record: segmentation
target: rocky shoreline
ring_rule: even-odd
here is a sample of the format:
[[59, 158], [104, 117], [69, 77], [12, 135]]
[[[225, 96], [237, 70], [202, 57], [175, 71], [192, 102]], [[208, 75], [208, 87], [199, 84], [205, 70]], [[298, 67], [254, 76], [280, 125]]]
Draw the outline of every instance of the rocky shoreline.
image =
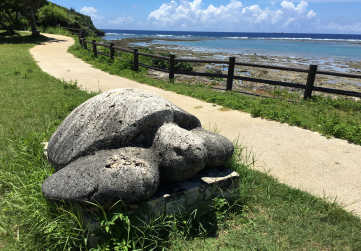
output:
[[[252, 54], [233, 54], [222, 52], [200, 51], [196, 51], [186, 47], [151, 43], [155, 38], [126, 38], [124, 39], [112, 41], [117, 46], [125, 48], [136, 48], [140, 49], [151, 48], [157, 54], [164, 52], [170, 52], [180, 58], [199, 59], [206, 59], [227, 60], [231, 56], [235, 56], [237, 61], [262, 64], [271, 64], [289, 67], [296, 67], [308, 69], [310, 64], [317, 64], [319, 69], [323, 70], [340, 72], [361, 74], [361, 61], [355, 61], [327, 58], [311, 58], [278, 56], [271, 56]], [[236, 66], [235, 71], [235, 75], [263, 79], [300, 84], [306, 84], [307, 77], [307, 73], [267, 69], [244, 66]], [[315, 82], [315, 86], [331, 88], [357, 92], [361, 92], [361, 79], [337, 77], [317, 74]], [[264, 94], [264, 92], [273, 91], [276, 87], [265, 84], [234, 80], [233, 88], [238, 90]], [[176, 75], [176, 81], [183, 81], [192, 83], [197, 82], [201, 82], [221, 87], [226, 85], [225, 80], [214, 81], [204, 77], [198, 77], [182, 75]], [[204, 72], [208, 69], [212, 69], [216, 73], [220, 73], [227, 74], [228, 66], [226, 65], [198, 63], [191, 63], [195, 72]], [[168, 74], [157, 71], [149, 70], [149, 76], [161, 79], [168, 79]], [[302, 94], [304, 89], [299, 89], [279, 86], [278, 89], [283, 89]], [[158, 38], [155, 40], [172, 41], [186, 41], [179, 39]], [[323, 93], [326, 97], [335, 95]]]

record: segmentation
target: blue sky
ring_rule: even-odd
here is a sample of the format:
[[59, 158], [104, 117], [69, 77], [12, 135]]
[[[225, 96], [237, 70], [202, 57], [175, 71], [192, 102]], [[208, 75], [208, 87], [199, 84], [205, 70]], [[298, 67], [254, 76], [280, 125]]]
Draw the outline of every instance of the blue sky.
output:
[[303, 1], [271, 0], [246, 1], [228, 0], [149, 0], [145, 1], [137, 0], [128, 1], [110, 0], [106, 1], [92, 0], [51, 0], [57, 4], [68, 8], [73, 7], [77, 11], [92, 17], [94, 25], [100, 29], [150, 30], [209, 31], [254, 32], [278, 32], [301, 33], [330, 33], [361, 34], [361, 0], [346, 1], [338, 0], [308, 0]]

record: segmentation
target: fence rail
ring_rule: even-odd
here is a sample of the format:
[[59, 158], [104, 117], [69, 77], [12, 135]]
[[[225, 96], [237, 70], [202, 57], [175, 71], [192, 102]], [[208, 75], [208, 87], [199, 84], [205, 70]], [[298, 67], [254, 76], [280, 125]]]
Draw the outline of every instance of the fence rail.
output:
[[82, 32], [84, 31], [85, 33], [85, 29], [72, 28], [64, 27], [60, 27], [60, 28], [68, 30], [74, 35], [74, 34], [79, 35], [81, 35], [81, 31]]
[[[236, 57], [229, 57], [229, 60], [219, 60], [197, 59], [175, 58], [175, 55], [171, 55], [167, 57], [140, 52], [136, 49], [128, 49], [114, 46], [114, 43], [106, 44], [98, 43], [94, 40], [90, 41], [86, 40], [85, 35], [85, 30], [79, 29], [61, 27], [79, 36], [79, 42], [83, 48], [93, 52], [95, 55], [100, 54], [114, 59], [123, 60], [122, 58], [116, 57], [114, 55], [115, 50], [132, 53], [134, 57], [133, 61], [125, 61], [134, 65], [134, 71], [139, 71], [139, 66], [163, 72], [169, 73], [169, 80], [174, 79], [175, 74], [221, 78], [227, 79], [227, 85], [226, 90], [232, 90], [233, 86], [233, 80], [239, 80], [262, 83], [277, 86], [283, 86], [304, 89], [304, 99], [312, 98], [311, 97], [313, 91], [357, 97], [361, 97], [361, 93], [330, 88], [316, 87], [314, 85], [316, 74], [361, 79], [361, 74], [354, 74], [329, 71], [318, 70], [316, 65], [310, 65], [308, 69], [304, 68], [288, 67], [273, 65], [252, 63], [236, 62]], [[236, 65], [279, 70], [291, 71], [308, 73], [306, 85], [277, 81], [239, 76], [234, 76], [234, 69]], [[222, 64], [228, 64], [228, 74], [216, 74], [197, 72], [175, 71], [175, 62], [203, 63]], [[163, 69], [140, 63], [138, 59], [139, 55], [166, 60], [169, 61], [169, 69]], [[97, 51], [97, 46], [102, 46], [110, 49], [110, 54]], [[88, 48], [87, 44], [92, 44], [92, 49]]]

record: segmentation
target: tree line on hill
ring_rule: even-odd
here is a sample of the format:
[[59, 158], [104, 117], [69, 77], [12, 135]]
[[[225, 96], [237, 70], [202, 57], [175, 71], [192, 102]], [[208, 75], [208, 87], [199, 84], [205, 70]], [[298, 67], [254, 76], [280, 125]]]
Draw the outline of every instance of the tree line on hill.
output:
[[51, 27], [55, 27], [58, 25], [65, 27], [78, 28], [85, 29], [87, 34], [91, 36], [102, 36], [106, 33], [94, 27], [90, 17], [82, 14], [75, 11], [74, 8], [68, 9], [45, 0], [0, 0], [0, 29], [6, 30], [13, 35], [15, 30], [31, 30], [33, 36], [37, 36], [39, 27], [44, 28]]

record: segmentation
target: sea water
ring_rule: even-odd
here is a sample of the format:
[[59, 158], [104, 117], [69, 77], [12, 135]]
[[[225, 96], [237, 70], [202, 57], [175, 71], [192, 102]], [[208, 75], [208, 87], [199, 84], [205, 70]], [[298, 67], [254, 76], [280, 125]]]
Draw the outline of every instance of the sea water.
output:
[[[103, 38], [107, 40], [114, 40], [126, 38], [153, 38], [150, 42], [138, 44], [145, 46], [151, 44], [159, 44], [173, 46], [181, 46], [196, 51], [206, 51], [215, 53], [220, 52], [224, 52], [234, 54], [252, 54], [276, 56], [319, 58], [329, 58], [345, 60], [361, 60], [361, 35], [353, 34], [317, 34], [295, 33], [254, 33], [232, 32], [216, 32], [172, 31], [115, 30], [103, 29], [106, 33]], [[159, 40], [159, 38], [167, 38], [167, 40]]]

